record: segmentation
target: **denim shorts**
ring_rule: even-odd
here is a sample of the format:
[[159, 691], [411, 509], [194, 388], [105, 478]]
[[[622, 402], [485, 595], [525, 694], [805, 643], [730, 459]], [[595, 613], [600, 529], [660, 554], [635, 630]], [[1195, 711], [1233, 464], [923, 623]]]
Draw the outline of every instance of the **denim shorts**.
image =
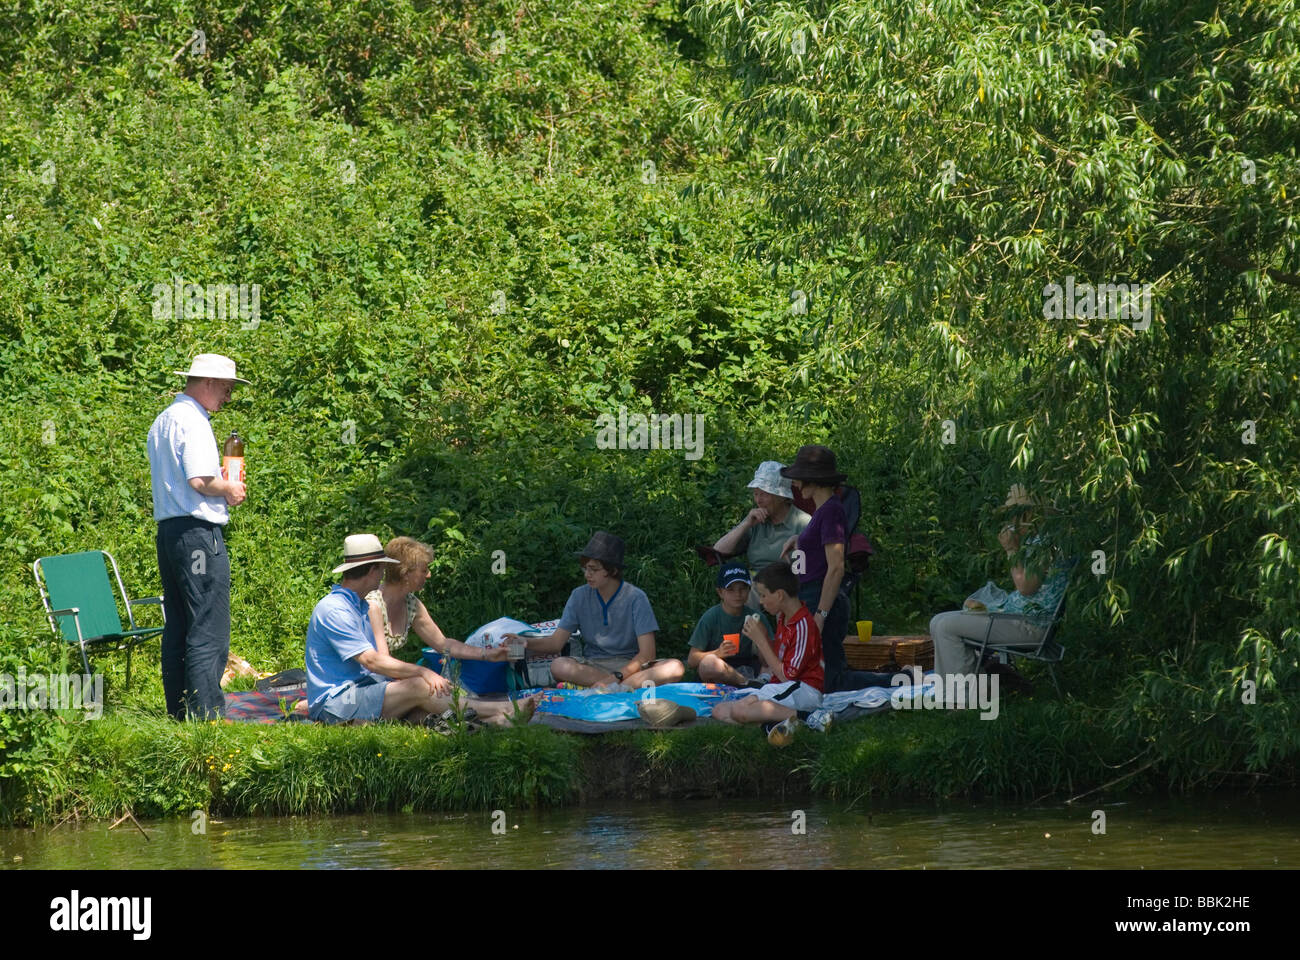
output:
[[369, 676], [357, 682], [350, 683], [338, 692], [326, 698], [311, 714], [311, 719], [328, 724], [336, 724], [354, 721], [375, 721], [381, 718], [386, 688], [390, 680], [386, 678], [381, 681]]

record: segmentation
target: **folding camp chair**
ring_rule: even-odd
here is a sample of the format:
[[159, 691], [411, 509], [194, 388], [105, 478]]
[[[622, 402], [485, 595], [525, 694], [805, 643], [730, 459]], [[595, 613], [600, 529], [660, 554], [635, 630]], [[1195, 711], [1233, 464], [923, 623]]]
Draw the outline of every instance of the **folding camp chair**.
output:
[[[40, 558], [33, 563], [33, 570], [51, 629], [57, 640], [61, 629], [64, 640], [79, 649], [85, 673], [91, 674], [87, 647], [103, 645], [111, 649], [125, 649], [127, 653], [127, 688], [130, 682], [130, 655], [132, 647], [162, 633], [163, 627], [136, 627], [133, 609], [137, 605], [156, 604], [162, 609], [162, 596], [131, 600], [127, 595], [115, 559], [105, 551], [87, 551], [78, 553]], [[108, 576], [106, 563], [111, 565], [118, 592], [127, 609], [129, 627], [123, 627], [113, 589]]]
[[[1009, 663], [1011, 657], [1019, 657], [1046, 663], [1050, 676], [1059, 697], [1060, 688], [1055, 675], [1053, 665], [1062, 661], [1065, 648], [1055, 641], [1055, 635], [1064, 616], [1067, 591], [1063, 591], [1054, 611], [1036, 614], [1016, 614], [992, 612], [983, 615], [988, 618], [988, 627], [983, 638], [961, 638], [964, 645], [977, 649], [977, 664], [983, 665], [985, 654], [996, 654], [1003, 663]], [[1037, 643], [1031, 646], [990, 642], [994, 622], [1016, 620], [1044, 629]]]

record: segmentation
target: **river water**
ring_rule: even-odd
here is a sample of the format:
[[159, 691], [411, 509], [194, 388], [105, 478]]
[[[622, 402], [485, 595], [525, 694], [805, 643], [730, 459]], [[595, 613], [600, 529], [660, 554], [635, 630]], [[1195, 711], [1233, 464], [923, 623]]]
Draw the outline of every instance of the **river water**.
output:
[[111, 832], [106, 823], [0, 830], [0, 868], [307, 868], [855, 868], [1300, 868], [1300, 792], [1247, 795], [1216, 794], [1183, 800], [1137, 798], [1126, 802], [1007, 807], [978, 804], [926, 806], [875, 803], [850, 806], [812, 799], [802, 804], [753, 801], [661, 801], [519, 811], [208, 820], [183, 818], [143, 823], [148, 839], [128, 821]]

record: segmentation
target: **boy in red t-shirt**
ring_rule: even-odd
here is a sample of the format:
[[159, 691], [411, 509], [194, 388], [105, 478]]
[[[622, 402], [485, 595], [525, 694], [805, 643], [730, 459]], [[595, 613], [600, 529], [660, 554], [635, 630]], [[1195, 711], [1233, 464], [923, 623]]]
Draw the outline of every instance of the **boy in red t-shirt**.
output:
[[793, 721], [799, 711], [809, 712], [821, 707], [824, 668], [819, 632], [814, 619], [798, 596], [799, 582], [788, 563], [781, 561], [765, 567], [753, 578], [760, 604], [777, 622], [775, 654], [767, 630], [754, 615], [746, 620], [743, 631], [751, 640], [770, 676], [769, 682], [752, 695], [737, 701], [726, 701], [714, 707], [712, 715], [715, 719], [736, 723], [763, 723], [769, 726], [769, 740], [780, 747], [788, 744], [793, 732]]

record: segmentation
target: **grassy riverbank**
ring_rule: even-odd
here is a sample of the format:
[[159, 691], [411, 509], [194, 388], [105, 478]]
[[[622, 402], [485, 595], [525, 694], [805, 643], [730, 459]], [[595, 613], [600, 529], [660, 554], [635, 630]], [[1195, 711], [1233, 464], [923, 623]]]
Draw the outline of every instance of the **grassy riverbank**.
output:
[[587, 737], [532, 727], [444, 737], [405, 725], [329, 728], [312, 725], [175, 724], [161, 717], [122, 712], [73, 727], [65, 759], [32, 783], [25, 797], [5, 797], [5, 820], [17, 823], [50, 823], [69, 817], [109, 819], [130, 810], [140, 818], [188, 815], [196, 809], [229, 816], [504, 808], [628, 799], [815, 796], [850, 802], [869, 797], [916, 800], [962, 797], [1017, 800], [1066, 799], [1137, 771], [1118, 786], [1130, 791], [1158, 785], [1163, 771], [1142, 767], [1140, 746], [1123, 741], [1095, 710], [1077, 702], [1044, 699], [1009, 702], [996, 722], [981, 721], [977, 713], [888, 713], [841, 724], [822, 735], [803, 728], [790, 749], [772, 749], [758, 729], [712, 724], [663, 733], [639, 731]]
[[[627, 541], [627, 575], [653, 602], [658, 656], [684, 656], [692, 625], [715, 598], [712, 575], [694, 553], [747, 515], [753, 466], [824, 442], [861, 496], [861, 529], [877, 548], [855, 608], [881, 634], [920, 628], [989, 579], [1010, 586], [998, 507], [1012, 482], [1046, 501], [1040, 534], [1076, 566], [1060, 637], [1068, 701], [1011, 703], [998, 721], [912, 715], [877, 718], [776, 754], [756, 734], [719, 730], [587, 740], [532, 730], [447, 744], [408, 730], [178, 730], [162, 721], [157, 641], [138, 652], [130, 692], [118, 657], [99, 656], [111, 718], [84, 724], [36, 710], [0, 709], [0, 819], [53, 822], [70, 812], [295, 811], [568, 802], [605, 796], [810, 790], [826, 795], [1066, 797], [1109, 782], [1191, 791], [1237, 782], [1293, 783], [1300, 743], [1300, 259], [1295, 240], [1296, 201], [1300, 22], [1283, 5], [1233, 4], [1197, 21], [1170, 0], [1123, 6], [916, 4], [863, 0], [812, 6], [780, 0], [601, 0], [578, 15], [561, 5], [345, 0], [293, 9], [241, 0], [151, 1], [146, 15], [87, 0], [69, 17], [60, 5], [17, 4], [0, 39], [0, 507], [0, 675], [63, 670], [29, 565], [40, 556], [109, 548], [133, 598], [159, 593], [145, 435], [196, 353], [226, 353], [251, 382], [212, 422], [247, 441], [250, 496], [230, 517], [232, 649], [262, 673], [302, 665], [304, 629], [349, 533], [419, 536], [437, 550], [424, 603], [450, 637], [496, 618], [553, 619], [580, 578], [572, 554], [600, 527]], [[598, 425], [622, 414], [702, 417], [695, 449], [605, 449]], [[256, 317], [191, 300], [179, 313], [154, 295], [179, 283], [258, 290]], [[1143, 290], [1142, 319], [1116, 314], [1116, 283]]]

